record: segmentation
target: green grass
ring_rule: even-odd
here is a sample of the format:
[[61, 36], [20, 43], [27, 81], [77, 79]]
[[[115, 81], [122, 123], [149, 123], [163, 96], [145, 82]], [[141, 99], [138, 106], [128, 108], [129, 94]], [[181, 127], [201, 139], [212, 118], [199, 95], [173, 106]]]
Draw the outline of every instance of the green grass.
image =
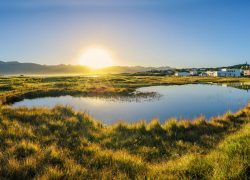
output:
[[[132, 124], [122, 122], [111, 125], [104, 125], [86, 114], [74, 111], [69, 107], [58, 106], [52, 109], [42, 108], [20, 108], [14, 109], [5, 105], [0, 105], [0, 179], [125, 179], [245, 179], [249, 179], [250, 161], [250, 105], [236, 113], [227, 113], [223, 116], [214, 118], [210, 121], [206, 121], [203, 117], [198, 117], [192, 121], [171, 119], [162, 124], [155, 118], [150, 123], [140, 122]], [[123, 76], [104, 76], [96, 79], [80, 77], [40, 78], [23, 77], [1, 78], [0, 82], [5, 88], [0, 92], [4, 103], [10, 103], [5, 99], [16, 97], [27, 98], [51, 95], [59, 95], [55, 92], [62, 92], [66, 94], [80, 95], [82, 93], [86, 95], [128, 95], [137, 87], [150, 85], [219, 82], [248, 82], [245, 78], [224, 79], [216, 78], [198, 78], [148, 77], [137, 77], [133, 79]]]

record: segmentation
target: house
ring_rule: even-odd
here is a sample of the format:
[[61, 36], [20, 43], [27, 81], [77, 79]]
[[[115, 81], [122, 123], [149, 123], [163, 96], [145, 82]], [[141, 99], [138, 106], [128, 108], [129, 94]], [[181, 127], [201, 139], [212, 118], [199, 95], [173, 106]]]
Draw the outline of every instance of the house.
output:
[[196, 70], [192, 70], [191, 72], [190, 70], [190, 75], [193, 76], [197, 76], [198, 75], [198, 71]]
[[219, 77], [240, 77], [241, 75], [241, 70], [239, 69], [222, 69], [219, 71], [207, 71], [208, 76]]
[[209, 76], [217, 77], [218, 75], [218, 71], [208, 71], [205, 73]]
[[240, 77], [241, 75], [241, 70], [239, 69], [223, 69], [220, 71], [218, 71], [218, 76], [221, 77]]
[[201, 72], [199, 75], [199, 76], [206, 77], [209, 75], [205, 72]]
[[250, 70], [244, 70], [243, 73], [244, 76], [250, 76]]
[[190, 73], [188, 72], [177, 72], [176, 71], [175, 76], [190, 76]]

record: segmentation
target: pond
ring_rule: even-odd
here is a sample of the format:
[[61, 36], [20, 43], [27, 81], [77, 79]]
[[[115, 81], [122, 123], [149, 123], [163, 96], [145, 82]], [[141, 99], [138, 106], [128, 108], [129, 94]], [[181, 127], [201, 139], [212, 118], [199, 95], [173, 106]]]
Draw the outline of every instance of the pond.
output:
[[250, 99], [250, 92], [245, 90], [216, 85], [188, 84], [190, 85], [157, 86], [145, 87], [137, 89], [137, 92], [156, 92], [159, 96], [148, 98], [111, 98], [83, 97], [62, 96], [60, 97], [50, 97], [31, 99], [27, 99], [13, 104], [14, 107], [26, 106], [29, 107], [53, 107], [56, 105], [68, 105], [79, 111], [86, 112], [95, 118], [107, 124], [113, 123], [119, 120], [123, 120], [129, 122], [133, 122], [141, 120], [149, 121], [154, 118], [158, 118], [162, 122], [172, 117], [175, 117], [179, 119], [184, 118], [191, 119], [203, 114], [208, 119], [213, 116], [222, 115], [228, 111], [234, 112], [244, 107]]

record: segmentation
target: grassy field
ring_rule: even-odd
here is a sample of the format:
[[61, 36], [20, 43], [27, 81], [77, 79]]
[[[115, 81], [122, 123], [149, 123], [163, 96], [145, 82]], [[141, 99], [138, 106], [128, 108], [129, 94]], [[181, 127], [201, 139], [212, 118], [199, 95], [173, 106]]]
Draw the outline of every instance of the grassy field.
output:
[[188, 77], [184, 78], [168, 77], [104, 76], [100, 77], [10, 77], [0, 77], [0, 93], [2, 104], [0, 108], [0, 179], [29, 179], [33, 178], [42, 179], [164, 179], [248, 179], [250, 175], [250, 104], [235, 114], [227, 113], [223, 116], [214, 118], [208, 122], [202, 116], [193, 121], [179, 121], [171, 119], [162, 124], [153, 119], [150, 123], [138, 122], [134, 124], [121, 123], [105, 126], [84, 113], [76, 112], [68, 107], [58, 106], [52, 109], [42, 108], [22, 108], [14, 109], [5, 105], [24, 98], [65, 95], [66, 94], [78, 96], [128, 96], [138, 87], [153, 85], [162, 85], [200, 83], [248, 83], [250, 79], [244, 78], [214, 78]]

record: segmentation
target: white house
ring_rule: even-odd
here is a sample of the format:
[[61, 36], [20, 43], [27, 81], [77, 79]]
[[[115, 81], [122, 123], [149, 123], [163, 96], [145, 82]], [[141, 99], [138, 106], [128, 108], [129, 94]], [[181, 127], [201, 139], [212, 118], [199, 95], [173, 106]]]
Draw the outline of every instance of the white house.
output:
[[190, 75], [193, 76], [197, 76], [198, 75], [198, 71], [196, 70], [192, 70], [191, 72], [190, 70]]
[[239, 69], [223, 69], [220, 71], [218, 71], [218, 76], [223, 77], [240, 77], [241, 75], [241, 70]]
[[209, 76], [217, 77], [218, 75], [218, 71], [208, 71], [205, 73]]
[[177, 72], [176, 71], [175, 76], [190, 76], [190, 73], [188, 72]]
[[241, 75], [241, 70], [239, 69], [222, 69], [219, 71], [207, 71], [208, 76], [221, 77], [240, 77]]

